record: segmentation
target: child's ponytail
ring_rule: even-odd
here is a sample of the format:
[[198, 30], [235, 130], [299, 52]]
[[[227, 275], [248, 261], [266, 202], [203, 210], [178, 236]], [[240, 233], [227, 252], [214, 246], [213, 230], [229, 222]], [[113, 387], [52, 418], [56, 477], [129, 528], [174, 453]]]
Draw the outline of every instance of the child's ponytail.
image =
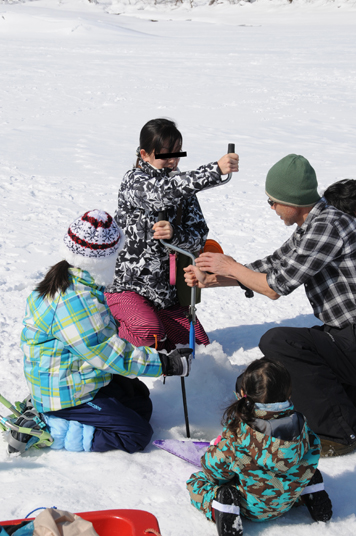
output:
[[53, 299], [58, 290], [64, 293], [68, 287], [70, 283], [68, 270], [71, 265], [65, 260], [63, 260], [58, 263], [50, 268], [43, 280], [39, 283], [35, 289], [38, 293], [40, 297], [44, 298], [48, 296]]
[[223, 426], [227, 426], [231, 431], [236, 430], [240, 422], [244, 422], [249, 425], [253, 424], [254, 416], [255, 402], [252, 398], [247, 395], [245, 395], [227, 407], [223, 415], [222, 424]]
[[256, 403], [266, 404], [271, 403], [287, 401], [291, 396], [292, 387], [290, 374], [283, 364], [264, 357], [251, 363], [240, 377], [242, 383], [239, 387], [240, 393], [238, 393], [239, 399], [229, 406], [225, 411], [223, 417], [222, 424], [232, 431], [236, 431], [240, 421], [244, 422], [251, 426], [254, 420], [255, 408]]

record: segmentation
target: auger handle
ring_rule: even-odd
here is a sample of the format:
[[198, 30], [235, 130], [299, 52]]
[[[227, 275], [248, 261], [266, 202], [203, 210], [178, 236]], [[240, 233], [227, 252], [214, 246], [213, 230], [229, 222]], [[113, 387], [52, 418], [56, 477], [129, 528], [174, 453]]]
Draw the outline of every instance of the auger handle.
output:
[[[203, 191], [220, 186], [221, 185], [225, 184], [230, 181], [232, 177], [232, 173], [230, 173], [226, 176], [228, 177], [224, 180], [223, 180], [217, 184], [211, 185], [206, 187], [201, 191]], [[228, 146], [227, 154], [234, 153], [235, 153], [235, 144], [233, 143], [229, 143]]]
[[158, 212], [158, 216], [157, 221], [167, 221], [167, 211], [165, 210]]

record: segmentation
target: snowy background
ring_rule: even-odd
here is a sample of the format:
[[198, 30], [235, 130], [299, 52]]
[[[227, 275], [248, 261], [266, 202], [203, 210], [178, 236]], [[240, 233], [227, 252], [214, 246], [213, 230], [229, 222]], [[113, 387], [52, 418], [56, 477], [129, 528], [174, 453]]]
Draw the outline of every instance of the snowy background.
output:
[[[241, 262], [252, 261], [272, 252], [291, 234], [267, 204], [264, 189], [265, 172], [279, 159], [292, 152], [306, 156], [317, 171], [321, 194], [328, 185], [342, 178], [356, 178], [356, 98], [356, 1], [317, 2], [262, 0], [252, 3], [217, 3], [208, 7], [208, 1], [154, 6], [133, 0], [89, 2], [85, 0], [0, 1], [0, 356], [1, 362], [0, 393], [14, 402], [27, 396], [19, 341], [26, 297], [49, 267], [59, 260], [58, 245], [70, 221], [88, 209], [99, 208], [114, 214], [119, 181], [134, 162], [140, 128], [150, 119], [161, 116], [177, 120], [189, 157], [181, 161], [180, 169], [190, 169], [223, 156], [229, 142], [234, 142], [240, 157], [240, 170], [227, 185], [198, 195], [210, 229], [210, 237], [219, 241], [226, 252]], [[118, 508], [140, 508], [157, 515], [163, 536], [193, 535], [216, 535], [216, 527], [190, 506], [185, 484], [194, 467], [152, 446], [143, 453], [131, 455], [117, 451], [104, 454], [57, 451], [30, 451], [22, 457], [7, 457], [5, 444], [0, 437], [0, 520], [21, 518], [39, 506], [54, 506], [74, 512]], [[317, 323], [302, 288], [275, 303], [262, 296], [247, 300], [240, 289], [205, 290], [197, 312], [213, 343], [198, 351], [193, 370], [186, 383], [192, 438], [208, 441], [219, 433], [222, 410], [230, 402], [236, 378], [250, 361], [261, 356], [257, 345], [262, 334], [275, 325], [310, 326]], [[327, 526], [313, 523], [305, 507], [296, 508], [279, 520], [260, 524], [244, 521], [245, 535], [343, 536], [356, 533], [356, 453], [341, 458], [321, 460], [320, 466], [334, 506], [334, 517]], [[160, 379], [146, 381], [152, 389], [154, 439], [186, 437], [179, 378], [170, 378], [164, 386]]]

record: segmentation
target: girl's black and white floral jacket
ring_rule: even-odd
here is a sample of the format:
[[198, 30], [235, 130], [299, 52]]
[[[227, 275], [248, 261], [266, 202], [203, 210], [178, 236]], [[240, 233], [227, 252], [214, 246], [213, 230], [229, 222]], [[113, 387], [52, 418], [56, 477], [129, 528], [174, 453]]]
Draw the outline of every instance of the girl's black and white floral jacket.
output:
[[[173, 236], [170, 242], [174, 245], [191, 252], [197, 251], [204, 246], [209, 231], [196, 196], [196, 193], [207, 187], [221, 183], [221, 175], [217, 162], [201, 166], [197, 170], [188, 172], [172, 171], [168, 168], [156, 169], [146, 162], [139, 160], [139, 167], [134, 168], [125, 174], [118, 193], [118, 209], [115, 215], [115, 219], [126, 235], [125, 247], [118, 254], [114, 282], [105, 290], [110, 293], [128, 291], [133, 291], [149, 299], [159, 308], [166, 308], [178, 303], [175, 287], [169, 284], [169, 259], [167, 250], [158, 239], [153, 239], [153, 225], [157, 221], [159, 211], [167, 210], [167, 218], [173, 228]], [[177, 211], [180, 204], [182, 208], [181, 221], [177, 221]]]

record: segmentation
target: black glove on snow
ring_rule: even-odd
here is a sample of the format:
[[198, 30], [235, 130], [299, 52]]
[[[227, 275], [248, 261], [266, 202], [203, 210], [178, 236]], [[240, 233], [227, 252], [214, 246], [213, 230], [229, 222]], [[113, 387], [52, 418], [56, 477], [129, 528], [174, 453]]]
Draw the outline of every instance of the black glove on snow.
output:
[[168, 354], [158, 353], [162, 364], [162, 369], [163, 375], [167, 376], [171, 376], [175, 375], [184, 377], [189, 375], [191, 364], [193, 350], [189, 348], [182, 348], [174, 350]]

